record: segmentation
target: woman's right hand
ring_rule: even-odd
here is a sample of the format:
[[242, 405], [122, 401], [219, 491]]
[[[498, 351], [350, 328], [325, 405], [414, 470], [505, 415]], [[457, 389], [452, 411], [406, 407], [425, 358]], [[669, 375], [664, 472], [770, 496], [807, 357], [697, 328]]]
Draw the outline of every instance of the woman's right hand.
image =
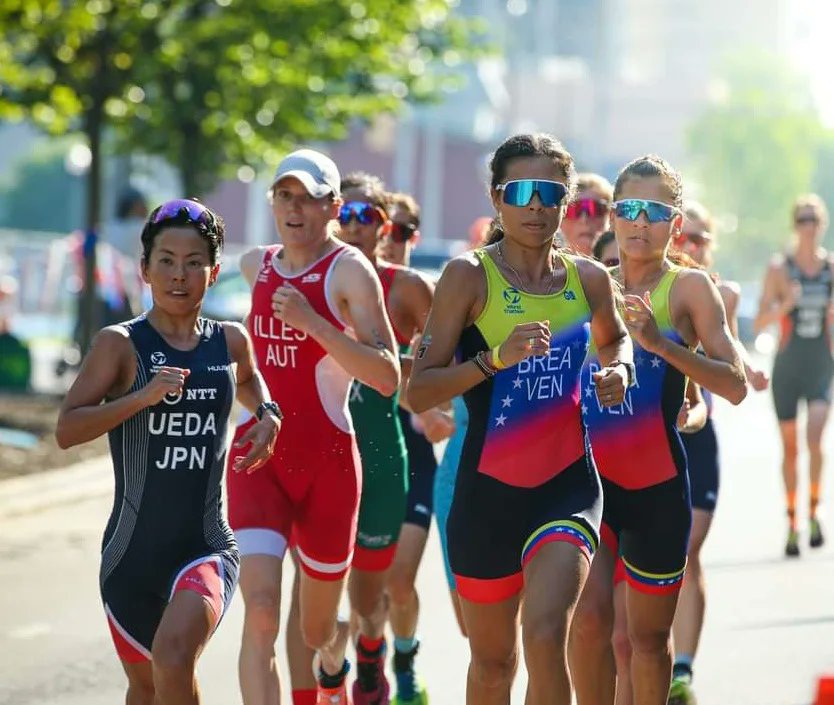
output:
[[165, 366], [160, 368], [154, 375], [151, 381], [142, 389], [143, 399], [146, 406], [152, 406], [159, 403], [166, 396], [176, 396], [181, 394], [184, 386], [185, 380], [190, 373], [189, 369]]
[[[504, 367], [511, 367], [530, 357], [550, 354], [550, 336], [549, 321], [540, 321], [520, 324], [516, 325], [509, 337], [499, 346], [499, 357]], [[498, 360], [492, 360], [493, 366], [498, 367]]]
[[783, 315], [789, 315], [796, 307], [802, 296], [802, 286], [800, 282], [793, 280], [791, 280], [789, 289], [783, 297], [781, 302]]

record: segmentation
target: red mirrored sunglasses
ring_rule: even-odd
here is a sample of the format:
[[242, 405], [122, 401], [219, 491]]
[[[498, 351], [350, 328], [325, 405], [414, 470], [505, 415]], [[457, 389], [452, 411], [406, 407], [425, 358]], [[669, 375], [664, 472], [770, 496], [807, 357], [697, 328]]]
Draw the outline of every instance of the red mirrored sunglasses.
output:
[[391, 222], [389, 228], [388, 234], [393, 241], [397, 243], [404, 243], [410, 240], [417, 233], [418, 229], [416, 225], [409, 223], [405, 223]]
[[583, 198], [571, 202], [567, 207], [565, 215], [566, 219], [578, 219], [584, 214], [591, 218], [603, 217], [607, 215], [611, 205], [606, 201], [599, 199], [587, 198]]

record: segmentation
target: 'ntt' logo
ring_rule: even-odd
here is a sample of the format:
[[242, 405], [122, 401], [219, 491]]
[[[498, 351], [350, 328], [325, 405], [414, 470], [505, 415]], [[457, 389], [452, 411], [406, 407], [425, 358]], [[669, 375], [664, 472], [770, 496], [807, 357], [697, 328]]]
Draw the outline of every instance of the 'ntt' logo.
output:
[[506, 287], [503, 292], [503, 297], [506, 302], [511, 305], [516, 305], [520, 302], [521, 298], [518, 290], [512, 287]]

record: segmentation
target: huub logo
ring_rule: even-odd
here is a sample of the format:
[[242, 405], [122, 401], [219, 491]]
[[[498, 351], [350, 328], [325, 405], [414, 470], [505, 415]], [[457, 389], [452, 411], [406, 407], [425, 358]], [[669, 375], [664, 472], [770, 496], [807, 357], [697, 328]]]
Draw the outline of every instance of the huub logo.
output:
[[150, 357], [151, 363], [154, 365], [163, 365], [166, 363], [167, 359], [166, 355], [162, 352], [157, 351], [152, 353]]

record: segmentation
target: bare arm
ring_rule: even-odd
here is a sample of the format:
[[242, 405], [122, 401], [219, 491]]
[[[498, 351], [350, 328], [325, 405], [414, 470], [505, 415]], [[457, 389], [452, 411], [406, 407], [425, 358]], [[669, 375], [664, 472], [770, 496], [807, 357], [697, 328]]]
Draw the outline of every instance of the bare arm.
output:
[[461, 364], [450, 366], [461, 335], [476, 302], [478, 289], [483, 286], [481, 266], [474, 256], [469, 255], [451, 260], [446, 266], [438, 283], [432, 308], [425, 329], [423, 339], [416, 353], [407, 390], [408, 399], [413, 411], [422, 412], [452, 399], [484, 381], [485, 377], [473, 361], [466, 361]]
[[679, 413], [677, 421], [677, 427], [680, 432], [685, 433], [694, 433], [703, 428], [706, 423], [708, 416], [708, 412], [707, 405], [698, 385], [688, 380], [687, 383], [684, 403]]
[[782, 258], [771, 262], [767, 270], [759, 303], [758, 311], [754, 321], [754, 332], [759, 333], [778, 321], [793, 310], [796, 300], [790, 287], [790, 282], [787, 276]]
[[[747, 391], [744, 370], [726, 321], [724, 307], [717, 289], [709, 277], [702, 270], [686, 270], [678, 276], [671, 294], [673, 311], [676, 302], [686, 314], [695, 336], [706, 353], [706, 357], [678, 344], [659, 334], [654, 323], [655, 335], [640, 342], [646, 350], [660, 356], [694, 382], [727, 399], [734, 404], [738, 404], [745, 398]], [[645, 306], [645, 300], [632, 296], [626, 296], [629, 306], [641, 302]]]
[[[577, 258], [576, 263], [591, 311], [591, 335], [595, 344], [601, 368], [592, 374], [597, 397], [600, 404], [607, 407], [622, 403], [631, 380], [627, 366], [633, 370], [633, 347], [631, 339], [615, 305], [616, 298], [615, 285], [606, 269], [594, 261]], [[622, 363], [612, 367], [611, 363]]]
[[[399, 272], [395, 281], [396, 293], [396, 310], [402, 314], [395, 317], [392, 311], [392, 322], [401, 335], [409, 337], [412, 341], [412, 351], [419, 347], [432, 305], [434, 293], [434, 285], [415, 271]], [[400, 401], [401, 406], [408, 409], [407, 392], [408, 379], [411, 373], [414, 358], [412, 353], [400, 354], [400, 363], [402, 372], [400, 388], [401, 392]]]
[[605, 268], [593, 261], [577, 258], [577, 265], [592, 314], [591, 327], [591, 334], [596, 347], [601, 365], [606, 367], [613, 361], [633, 363], [633, 345], [625, 325], [616, 308], [615, 284]]
[[68, 448], [94, 439], [110, 431], [146, 407], [156, 404], [167, 393], [181, 389], [189, 370], [163, 366], [148, 384], [136, 392], [125, 394], [132, 384], [135, 373], [135, 360], [133, 347], [125, 330], [117, 326], [101, 330], [95, 338], [76, 379], [63, 402], [56, 427], [56, 439], [60, 448]]
[[743, 365], [747, 379], [754, 390], [761, 391], [767, 388], [769, 381], [767, 373], [759, 368], [752, 360], [746, 348], [739, 338], [737, 314], [740, 297], [740, 288], [736, 282], [721, 282], [718, 287], [725, 309], [728, 327], [732, 335], [735, 346]]
[[240, 256], [239, 263], [239, 268], [243, 276], [248, 283], [250, 288], [254, 286], [257, 276], [259, 270], [264, 257], [265, 247], [259, 246], [245, 252]]
[[[270, 393], [262, 376], [256, 366], [253, 348], [248, 334], [243, 326], [237, 323], [225, 322], [223, 325], [231, 360], [236, 366], [237, 398], [246, 408], [255, 413], [260, 404], [270, 400]], [[250, 427], [235, 445], [239, 448], [252, 443], [247, 455], [236, 457], [234, 469], [238, 471], [245, 470], [250, 473], [262, 465], [272, 455], [277, 435], [281, 427], [281, 420], [274, 414], [268, 412], [263, 414], [261, 419]]]

